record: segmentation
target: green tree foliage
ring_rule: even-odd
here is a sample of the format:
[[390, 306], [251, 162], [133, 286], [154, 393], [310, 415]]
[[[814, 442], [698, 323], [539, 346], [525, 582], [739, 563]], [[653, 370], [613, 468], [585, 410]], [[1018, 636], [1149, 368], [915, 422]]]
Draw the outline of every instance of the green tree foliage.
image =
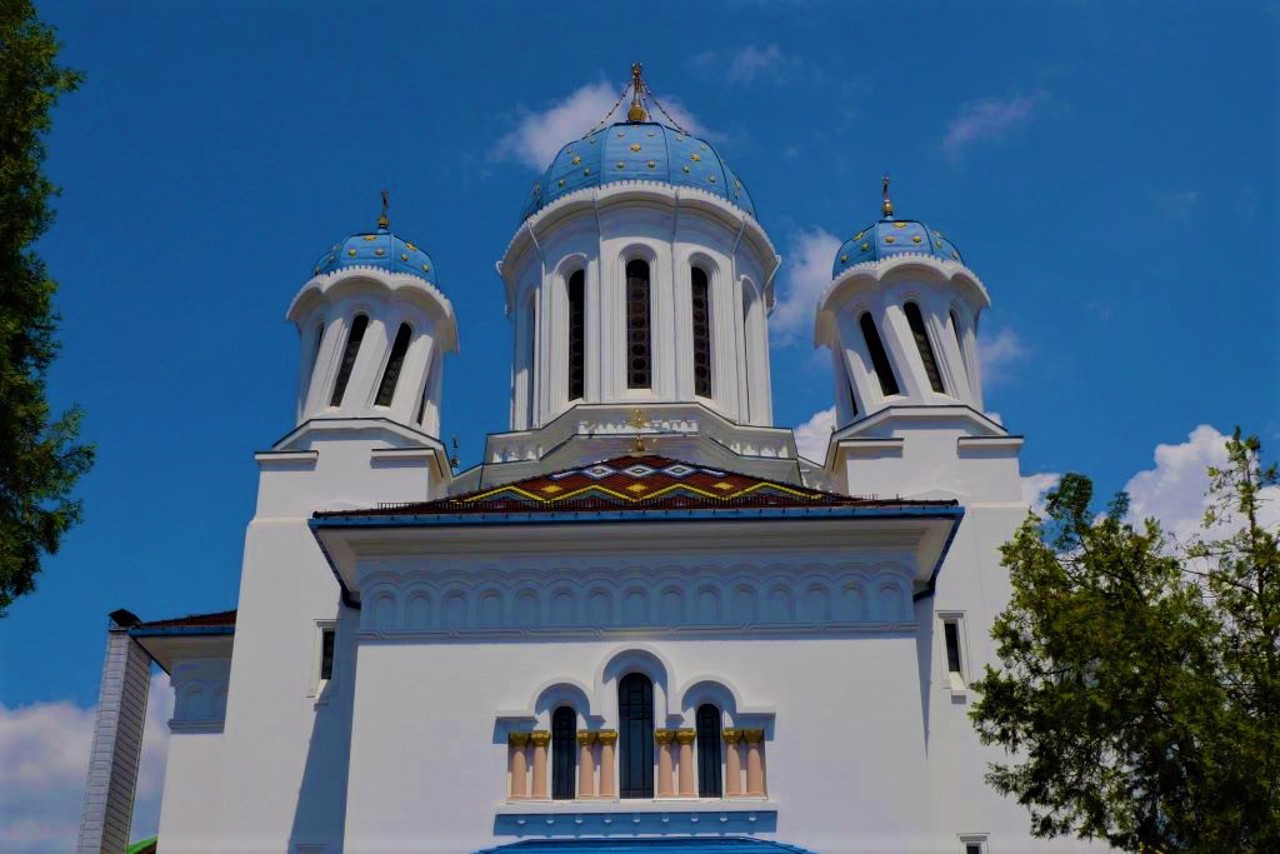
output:
[[1238, 430], [1228, 444], [1228, 467], [1210, 470], [1211, 504], [1205, 532], [1221, 536], [1182, 546], [1170, 542], [1155, 520], [1127, 522], [1128, 498], [1121, 492], [1100, 516], [1091, 512], [1092, 484], [1084, 475], [1068, 474], [1048, 497], [1045, 522], [1030, 515], [1001, 553], [1012, 583], [1012, 599], [992, 629], [1002, 667], [985, 669], [971, 715], [982, 742], [1004, 747], [1010, 759], [991, 765], [987, 781], [1029, 809], [1035, 836], [1070, 835], [1103, 840], [1122, 850], [1138, 852], [1280, 852], [1280, 554], [1276, 536], [1260, 523], [1262, 489], [1276, 483], [1276, 467], [1262, 466], [1257, 438], [1242, 439]]
[[46, 398], [46, 372], [57, 351], [55, 332], [57, 317], [51, 305], [57, 287], [31, 246], [53, 220], [48, 200], [58, 191], [41, 170], [45, 154], [44, 139], [51, 125], [50, 112], [60, 94], [76, 89], [81, 76], [56, 64], [58, 46], [52, 29], [40, 22], [30, 1], [6, 0], [0, 4], [0, 617], [16, 597], [32, 591], [43, 555], [56, 553], [64, 533], [80, 519], [81, 504], [69, 496], [77, 480], [92, 464], [93, 448], [77, 442], [81, 413], [77, 408], [55, 417]]

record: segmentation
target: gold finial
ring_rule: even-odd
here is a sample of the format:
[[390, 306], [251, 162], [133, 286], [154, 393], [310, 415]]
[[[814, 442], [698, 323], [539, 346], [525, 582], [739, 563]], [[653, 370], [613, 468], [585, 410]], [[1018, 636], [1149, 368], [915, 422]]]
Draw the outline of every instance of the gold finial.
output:
[[632, 79], [631, 84], [633, 99], [627, 115], [629, 122], [643, 122], [648, 120], [648, 113], [643, 104], [642, 96], [646, 88], [642, 76], [642, 64], [635, 61], [632, 65]]
[[887, 173], [882, 176], [882, 193], [883, 201], [882, 206], [883, 216], [889, 219], [893, 218], [894, 213], [894, 209], [892, 201], [890, 197], [890, 177]]
[[635, 409], [627, 423], [631, 427], [636, 431], [632, 452], [638, 454], [647, 454], [648, 450], [645, 444], [644, 439], [640, 431], [647, 427], [651, 426], [651, 422], [645, 418], [641, 409]]
[[384, 188], [381, 192], [381, 202], [382, 206], [381, 213], [378, 219], [378, 228], [383, 229], [389, 228], [389, 191]]
[[459, 451], [459, 442], [455, 433], [452, 438], [452, 452], [450, 458], [450, 464], [452, 469], [456, 470], [460, 466]]

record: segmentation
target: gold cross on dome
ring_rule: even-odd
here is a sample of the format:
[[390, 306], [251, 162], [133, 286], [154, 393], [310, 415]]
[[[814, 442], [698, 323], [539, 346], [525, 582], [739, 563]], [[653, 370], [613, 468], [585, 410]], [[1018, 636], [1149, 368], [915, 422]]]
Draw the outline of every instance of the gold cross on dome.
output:
[[652, 426], [652, 422], [644, 416], [643, 411], [637, 407], [633, 412], [626, 424], [636, 431], [633, 448], [633, 452], [639, 454], [644, 454], [648, 453], [641, 431]]
[[378, 228], [389, 228], [389, 191], [384, 188], [381, 192], [381, 213], [378, 220]]

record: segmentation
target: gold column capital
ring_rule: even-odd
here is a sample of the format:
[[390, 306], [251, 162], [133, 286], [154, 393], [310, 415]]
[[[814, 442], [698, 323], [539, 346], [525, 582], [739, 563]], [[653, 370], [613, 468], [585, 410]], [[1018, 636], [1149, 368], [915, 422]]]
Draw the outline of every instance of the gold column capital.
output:
[[696, 738], [696, 731], [691, 728], [683, 728], [675, 731], [675, 738], [679, 744], [684, 745], [693, 744]]
[[550, 744], [551, 738], [550, 732], [546, 730], [536, 730], [530, 733], [530, 742], [536, 747], [544, 747]]
[[727, 727], [722, 730], [722, 737], [725, 743], [732, 744], [736, 743], [741, 740], [742, 735], [741, 731], [735, 728], [729, 728]]
[[655, 741], [661, 745], [668, 745], [672, 743], [676, 736], [676, 730], [661, 728], [655, 731]]
[[523, 747], [528, 744], [530, 737], [530, 733], [526, 732], [513, 732], [508, 734], [508, 744], [515, 747]]
[[618, 739], [618, 734], [616, 730], [601, 730], [596, 733], [597, 741], [603, 745], [612, 745], [616, 743]]
[[598, 733], [596, 731], [584, 730], [577, 730], [577, 741], [580, 746], [588, 746], [596, 742]]
[[765, 729], [741, 729], [743, 739], [749, 743], [760, 743], [764, 741], [765, 737]]

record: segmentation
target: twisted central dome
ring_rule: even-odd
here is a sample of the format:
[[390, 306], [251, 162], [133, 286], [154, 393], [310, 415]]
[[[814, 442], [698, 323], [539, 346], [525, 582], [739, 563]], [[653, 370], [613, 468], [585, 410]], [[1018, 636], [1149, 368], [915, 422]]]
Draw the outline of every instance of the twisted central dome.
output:
[[580, 189], [628, 181], [650, 181], [698, 188], [721, 197], [755, 217], [755, 209], [746, 187], [710, 143], [673, 127], [650, 121], [625, 121], [609, 125], [563, 147], [540, 179], [534, 183], [522, 214], [524, 220], [561, 197]]

